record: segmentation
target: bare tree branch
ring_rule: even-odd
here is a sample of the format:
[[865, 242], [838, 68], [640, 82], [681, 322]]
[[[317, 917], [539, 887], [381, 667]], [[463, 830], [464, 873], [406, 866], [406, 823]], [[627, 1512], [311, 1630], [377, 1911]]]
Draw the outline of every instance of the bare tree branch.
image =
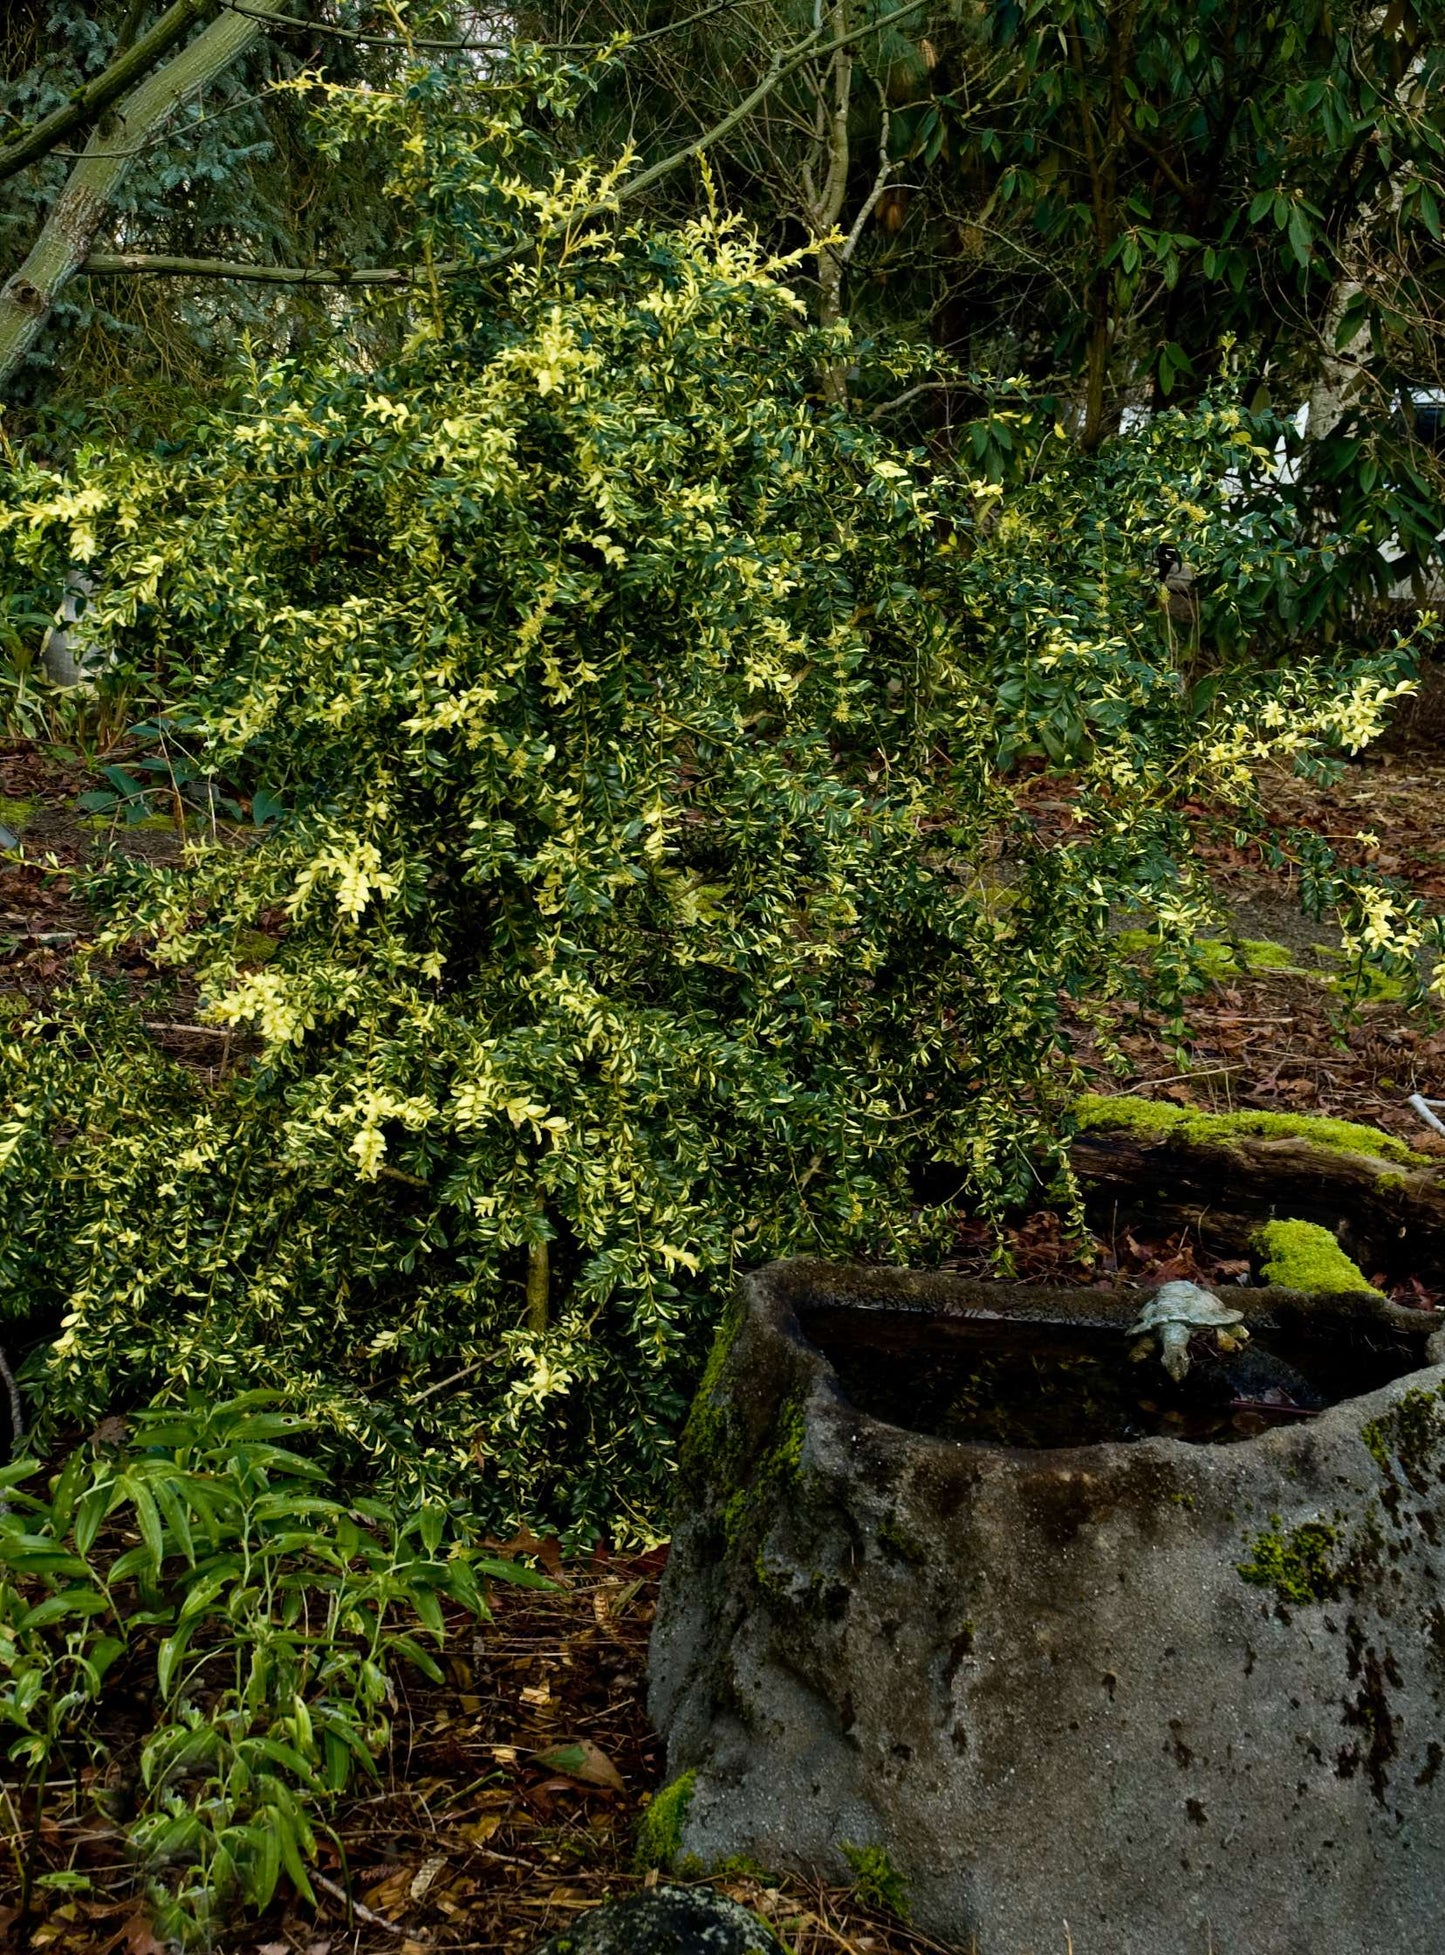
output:
[[255, 5], [245, 4], [245, 0], [220, 0], [228, 11], [269, 26], [285, 27], [318, 33], [354, 44], [430, 52], [501, 51], [510, 44], [505, 40], [429, 39], [400, 40], [394, 35], [374, 34], [335, 25], [312, 17], [300, 16]]
[[[640, 194], [657, 180], [685, 162], [700, 156], [750, 115], [780, 84], [810, 61], [835, 54], [881, 32], [884, 28], [920, 10], [922, 0], [909, 0], [907, 4], [892, 9], [871, 22], [820, 45], [820, 29], [816, 29], [790, 48], [778, 51], [762, 81], [731, 112], [698, 138], [628, 181], [617, 191], [613, 204]], [[597, 207], [598, 211], [612, 207], [606, 204]]]
[[[493, 40], [402, 38], [345, 28], [311, 17], [296, 16], [255, 5], [249, 0], [220, 0], [230, 10], [271, 25], [303, 29], [357, 44], [426, 52], [501, 52], [512, 44], [509, 39]], [[625, 47], [639, 46], [724, 12], [749, 4], [751, 0], [714, 0], [696, 12], [627, 39]], [[548, 52], [597, 52], [617, 45], [616, 40], [541, 44]]]
[[[257, 264], [192, 257], [135, 253], [90, 253], [78, 270], [92, 276], [138, 275], [145, 276], [179, 276], [284, 285], [314, 285], [337, 286], [359, 285], [404, 286], [425, 269], [400, 267], [296, 266]], [[438, 275], [452, 276], [461, 266], [452, 263], [433, 266]]]
[[895, 166], [889, 152], [891, 117], [883, 91], [879, 88], [881, 109], [880, 118], [879, 164], [873, 184], [858, 212], [841, 249], [840, 256], [845, 265], [851, 261], [868, 220], [883, 195]]
[[[810, 60], [828, 56], [863, 39], [900, 18], [917, 11], [921, 0], [911, 0], [876, 20], [819, 47], [817, 30], [791, 47], [776, 52], [765, 76], [743, 100], [708, 130], [622, 184], [611, 196], [578, 213], [577, 223], [612, 213], [675, 169], [700, 156], [742, 122], [783, 81]], [[87, 255], [75, 268], [100, 276], [128, 274], [230, 279], [273, 284], [405, 286], [423, 274], [423, 267], [300, 267], [255, 265], [218, 260], [132, 253]], [[518, 244], [480, 260], [436, 263], [429, 273], [446, 279], [463, 271], [486, 273], [514, 262], [534, 245]], [[3, 327], [0, 322], [0, 381], [5, 377]]]

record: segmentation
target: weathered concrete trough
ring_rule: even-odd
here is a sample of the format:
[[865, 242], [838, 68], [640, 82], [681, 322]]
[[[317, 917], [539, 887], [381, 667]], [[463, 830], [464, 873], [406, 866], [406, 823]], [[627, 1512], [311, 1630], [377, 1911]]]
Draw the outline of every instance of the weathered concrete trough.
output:
[[[823, 1867], [849, 1878], [849, 1849], [881, 1848], [908, 1885], [914, 1919], [941, 1939], [989, 1955], [1281, 1955], [1438, 1955], [1445, 1933], [1445, 1338], [1429, 1339], [1431, 1319], [1370, 1296], [1310, 1296], [1270, 1289], [1232, 1291], [1266, 1371], [1232, 1383], [1197, 1367], [1187, 1391], [1128, 1355], [1140, 1292], [1041, 1289], [794, 1261], [746, 1277], [698, 1398], [685, 1442], [681, 1497], [653, 1646], [651, 1712], [668, 1739], [671, 1791], [661, 1794], [682, 1861]], [[1313, 1390], [1270, 1390], [1267, 1363]]]

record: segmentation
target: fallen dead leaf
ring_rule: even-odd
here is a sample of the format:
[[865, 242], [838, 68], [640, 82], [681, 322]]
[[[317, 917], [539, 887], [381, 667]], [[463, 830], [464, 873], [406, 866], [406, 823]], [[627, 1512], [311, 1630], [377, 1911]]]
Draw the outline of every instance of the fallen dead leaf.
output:
[[594, 1743], [588, 1740], [572, 1740], [559, 1743], [533, 1755], [532, 1762], [550, 1772], [559, 1773], [582, 1784], [620, 1792], [624, 1789], [623, 1780], [612, 1760]]
[[549, 1577], [561, 1587], [566, 1588], [571, 1586], [563, 1571], [560, 1543], [556, 1536], [538, 1537], [524, 1524], [511, 1539], [499, 1546], [499, 1551], [506, 1556], [526, 1555], [538, 1560]]
[[448, 1866], [444, 1856], [434, 1856], [424, 1861], [411, 1878], [408, 1889], [408, 1898], [412, 1901], [418, 1901], [423, 1898], [438, 1876]]
[[145, 1915], [135, 1914], [121, 1929], [126, 1955], [167, 1955], [164, 1945], [154, 1934], [150, 1920]]
[[402, 1868], [390, 1874], [383, 1880], [365, 1890], [362, 1897], [365, 1905], [374, 1912], [389, 1916], [403, 1906], [408, 1898], [415, 1870], [408, 1868]]

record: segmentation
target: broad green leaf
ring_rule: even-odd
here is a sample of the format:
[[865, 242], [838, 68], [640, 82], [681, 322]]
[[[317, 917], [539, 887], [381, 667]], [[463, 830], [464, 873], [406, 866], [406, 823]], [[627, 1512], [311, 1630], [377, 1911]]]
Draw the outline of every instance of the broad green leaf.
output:
[[183, 1621], [173, 1634], [163, 1639], [158, 1648], [156, 1665], [158, 1686], [162, 1700], [170, 1697], [176, 1670], [184, 1656], [193, 1629], [197, 1620], [194, 1616], [188, 1621]]
[[165, 1556], [164, 1532], [154, 1498], [144, 1479], [133, 1471], [128, 1471], [121, 1478], [131, 1503], [146, 1552], [154, 1572], [159, 1573]]
[[110, 1611], [110, 1604], [106, 1596], [93, 1589], [69, 1589], [44, 1599], [26, 1611], [16, 1626], [22, 1632], [51, 1625], [72, 1618], [84, 1618]]
[[275, 1814], [269, 1813], [253, 1823], [247, 1830], [251, 1851], [249, 1859], [250, 1873], [249, 1890], [252, 1903], [259, 1912], [268, 1907], [274, 1895], [281, 1869], [282, 1849], [279, 1829]]

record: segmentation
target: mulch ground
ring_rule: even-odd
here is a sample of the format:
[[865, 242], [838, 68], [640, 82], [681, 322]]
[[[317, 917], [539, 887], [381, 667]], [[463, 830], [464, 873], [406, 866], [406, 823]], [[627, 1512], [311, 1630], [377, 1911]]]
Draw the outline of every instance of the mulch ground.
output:
[[[498, 1588], [490, 1622], [455, 1626], [442, 1685], [408, 1684], [379, 1782], [343, 1801], [321, 1853], [316, 1906], [279, 1901], [266, 1918], [218, 1944], [229, 1955], [422, 1955], [428, 1948], [522, 1955], [605, 1896], [632, 1891], [648, 1878], [633, 1862], [637, 1815], [664, 1780], [664, 1752], [645, 1715], [646, 1648], [663, 1554], [560, 1565], [546, 1552], [561, 1584], [550, 1593]], [[1316, 974], [1262, 971], [1218, 983], [1192, 1002], [1184, 1039], [1157, 1013], [1121, 1007], [1112, 1030], [1131, 1070], [1120, 1078], [1084, 1040], [1080, 1058], [1100, 1091], [1136, 1091], [1216, 1111], [1245, 1107], [1327, 1113], [1381, 1126], [1425, 1153], [1445, 1155], [1445, 1138], [1428, 1132], [1408, 1103], [1410, 1094], [1445, 1095], [1445, 1019], [1388, 999], [1348, 1004]], [[69, 890], [73, 870], [107, 839], [152, 855], [176, 849], [175, 835], [87, 829], [73, 811], [87, 771], [72, 757], [16, 744], [0, 751], [0, 822], [25, 817], [25, 860], [0, 859], [0, 989], [42, 999], [64, 976], [88, 922]], [[0, 1945], [70, 1955], [159, 1955], [148, 1914], [108, 1827], [84, 1783], [55, 1789], [36, 1844], [43, 1865], [63, 1878], [42, 1893], [31, 1921], [16, 1919], [13, 1875], [0, 1870]], [[1328, 790], [1280, 779], [1268, 788], [1279, 825], [1310, 826], [1349, 853], [1362, 829], [1382, 837], [1373, 861], [1435, 906], [1445, 901], [1445, 761], [1433, 746], [1356, 763]], [[1161, 1280], [1178, 1274], [1221, 1283], [1240, 1272], [1186, 1237], [1156, 1238], [1126, 1229], [1081, 1245], [1051, 1212], [1023, 1219], [1010, 1237], [1019, 1275], [1047, 1281]], [[839, 1888], [788, 1877], [715, 1882], [770, 1921], [798, 1955], [914, 1955], [942, 1947]], [[1329, 931], [1299, 923], [1298, 889], [1248, 853], [1202, 836], [1200, 854], [1247, 936], [1271, 936], [1299, 948], [1302, 966]], [[205, 1070], [226, 1062], [186, 1027], [188, 1000], [178, 993], [154, 1028], [174, 1055]], [[993, 1244], [969, 1222], [960, 1223], [957, 1266], [987, 1269]], [[152, 974], [122, 961], [110, 974], [142, 988]], [[12, 1810], [6, 1825], [15, 1850], [22, 1834]]]
[[[1088, 1035], [1080, 1030], [1077, 1055], [1095, 1091], [1140, 1093], [1220, 1113], [1242, 1108], [1332, 1115], [1384, 1128], [1424, 1154], [1445, 1155], [1445, 1137], [1431, 1132], [1409, 1104], [1411, 1094], [1445, 1095], [1445, 1012], [1392, 999], [1348, 998], [1327, 982], [1342, 966], [1328, 954], [1339, 938], [1332, 926], [1303, 916], [1297, 875], [1266, 867], [1255, 850], [1238, 848], [1200, 820], [1194, 860], [1208, 871], [1242, 938], [1268, 940], [1288, 950], [1300, 972], [1257, 970], [1223, 980], [1187, 1001], [1187, 1030], [1181, 1039], [1164, 1014], [1124, 1003], [1112, 1013], [1111, 1030], [1130, 1069], [1122, 1075], [1111, 1068]], [[1281, 774], [1263, 783], [1274, 832], [1307, 828], [1328, 841], [1342, 860], [1393, 878], [1435, 912], [1445, 908], [1445, 755], [1435, 747], [1363, 757], [1345, 767], [1338, 783], [1324, 788]], [[1357, 837], [1374, 833], [1381, 846], [1369, 850]]]

